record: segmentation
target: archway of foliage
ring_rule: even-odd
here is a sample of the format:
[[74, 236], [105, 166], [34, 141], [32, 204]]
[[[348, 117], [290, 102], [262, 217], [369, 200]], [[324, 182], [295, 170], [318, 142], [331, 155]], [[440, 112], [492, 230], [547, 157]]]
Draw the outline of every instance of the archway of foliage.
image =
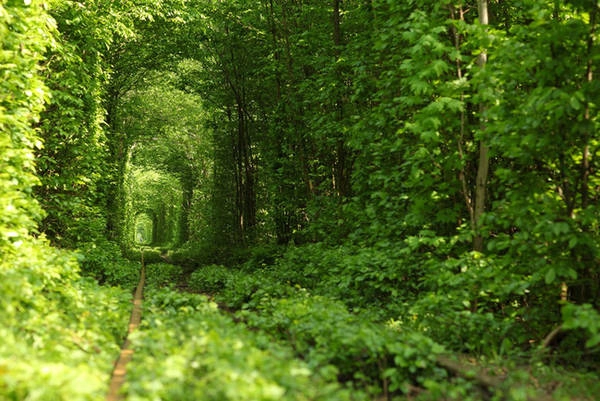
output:
[[[330, 284], [359, 283], [377, 295], [376, 303], [391, 305], [390, 314], [405, 313], [418, 317], [416, 326], [468, 348], [506, 350], [514, 344], [537, 344], [562, 321], [577, 325], [597, 342], [598, 330], [585, 319], [577, 320], [576, 310], [589, 317], [599, 302], [598, 200], [595, 69], [598, 60], [597, 7], [593, 2], [555, 1], [494, 2], [480, 1], [306, 1], [236, 0], [225, 2], [195, 1], [148, 32], [158, 53], [171, 61], [169, 72], [145, 81], [123, 96], [124, 101], [158, 82], [168, 82], [167, 100], [175, 93], [202, 98], [201, 139], [212, 146], [187, 146], [190, 137], [155, 105], [168, 105], [159, 96], [141, 101], [152, 115], [169, 121], [159, 137], [166, 149], [179, 149], [168, 168], [182, 179], [184, 190], [184, 221], [181, 238], [191, 239], [191, 248], [203, 243], [228, 249], [275, 242], [280, 244], [322, 242], [343, 247], [351, 259]], [[492, 335], [483, 342], [467, 343], [482, 326]], [[321, 253], [338, 252], [309, 247], [317, 260], [327, 260]], [[330, 277], [331, 265], [317, 264], [323, 277]], [[198, 157], [191, 150], [210, 149], [209, 157]], [[161, 122], [146, 118], [150, 127], [159, 127]], [[179, 112], [166, 114], [180, 118], [190, 114]], [[209, 161], [200, 169], [198, 160]]]
[[51, 0], [41, 4], [31, 6], [46, 8], [56, 28], [53, 46], [49, 48], [40, 64], [40, 72], [49, 90], [48, 105], [42, 113], [37, 128], [44, 143], [36, 152], [37, 174], [41, 182], [36, 189], [36, 196], [44, 206], [46, 214], [39, 227], [58, 246], [76, 247], [78, 242], [87, 241], [105, 235], [107, 192], [116, 177], [112, 173], [110, 149], [111, 135], [106, 123], [109, 89], [113, 75], [113, 57], [124, 44], [135, 41], [139, 32], [135, 29], [153, 16], [155, 3], [140, 2], [95, 0], [84, 2]]
[[202, 194], [203, 186], [210, 178], [210, 150], [205, 127], [201, 124], [204, 117], [201, 100], [198, 96], [187, 93], [177, 87], [178, 76], [174, 73], [149, 71], [139, 85], [133, 87], [123, 95], [117, 109], [115, 126], [130, 142], [124, 177], [122, 214], [124, 219], [122, 241], [130, 246], [135, 230], [135, 217], [138, 213], [151, 211], [153, 226], [151, 244], [166, 247], [176, 247], [189, 240], [190, 234], [190, 214], [197, 199], [207, 196]]
[[[173, 247], [180, 243], [180, 228], [182, 208], [182, 186], [178, 179], [172, 175], [161, 171], [144, 169], [132, 165], [125, 179], [126, 197], [125, 215], [127, 216], [125, 223], [125, 244], [129, 248], [140, 243], [163, 247]], [[142, 233], [143, 240], [139, 241], [138, 233]]]
[[154, 234], [154, 223], [155, 219], [152, 212], [142, 212], [136, 214], [134, 221], [134, 236], [133, 240], [136, 245], [150, 245]]

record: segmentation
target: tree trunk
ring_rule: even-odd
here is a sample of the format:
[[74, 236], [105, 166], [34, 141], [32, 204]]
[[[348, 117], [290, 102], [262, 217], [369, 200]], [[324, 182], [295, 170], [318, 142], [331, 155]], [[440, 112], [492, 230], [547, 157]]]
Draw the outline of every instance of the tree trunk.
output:
[[[460, 127], [459, 136], [457, 143], [458, 154], [462, 164], [459, 171], [459, 180], [461, 184], [461, 189], [467, 210], [469, 214], [470, 227], [475, 231], [475, 221], [472, 194], [472, 189], [467, 181], [466, 164], [464, 148], [467, 117], [467, 112], [463, 109], [460, 114]], [[460, 4], [459, 6], [449, 5], [451, 19], [454, 20], [464, 22], [464, 16], [465, 12]], [[452, 34], [456, 51], [460, 55], [461, 47], [461, 37], [455, 26], [452, 26]], [[462, 80], [464, 76], [463, 69], [460, 57], [456, 57], [456, 74], [458, 79]], [[465, 97], [464, 92], [461, 92], [460, 99], [461, 103], [465, 104]]]
[[[334, 177], [333, 188], [338, 196], [342, 197], [350, 195], [351, 183], [350, 179], [352, 166], [352, 159], [347, 148], [342, 132], [337, 132], [337, 138], [333, 164]], [[333, 0], [333, 15], [332, 15], [334, 51], [336, 59], [339, 59], [343, 42], [341, 26], [341, 13], [340, 6], [341, 0]], [[338, 65], [336, 68], [336, 78], [339, 89], [335, 105], [337, 122], [341, 122], [344, 117], [344, 109], [345, 105], [344, 92], [344, 83], [343, 74]]]
[[[484, 247], [484, 240], [481, 231], [481, 218], [485, 210], [487, 187], [487, 182], [489, 170], [489, 148], [483, 139], [480, 139], [479, 148], [479, 160], [476, 178], [475, 193], [474, 218], [474, 223], [475, 235], [473, 243], [473, 251], [483, 252]], [[480, 24], [485, 26], [489, 24], [488, 9], [488, 0], [478, 0], [479, 20]], [[484, 68], [487, 62], [487, 53], [483, 51], [479, 54], [478, 63], [480, 68]], [[483, 114], [485, 110], [485, 106], [481, 103], [480, 107], [481, 119], [481, 131], [484, 132], [486, 128], [485, 122], [483, 118]]]

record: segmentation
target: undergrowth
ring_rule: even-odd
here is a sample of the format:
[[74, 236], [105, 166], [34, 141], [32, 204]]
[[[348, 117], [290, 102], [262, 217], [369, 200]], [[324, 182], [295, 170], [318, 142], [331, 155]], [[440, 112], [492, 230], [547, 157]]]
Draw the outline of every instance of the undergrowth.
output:
[[193, 273], [189, 282], [190, 286], [198, 291], [216, 291], [214, 299], [229, 310], [235, 311], [235, 318], [252, 330], [269, 337], [271, 341], [292, 349], [295, 356], [304, 361], [313, 369], [328, 367], [335, 369], [337, 380], [349, 387], [363, 389], [370, 397], [408, 394], [415, 388], [429, 385], [426, 380], [445, 381], [448, 377], [445, 371], [436, 367], [436, 356], [443, 352], [443, 348], [425, 336], [415, 331], [401, 329], [394, 325], [375, 322], [369, 315], [352, 313], [343, 302], [321, 295], [314, 295], [299, 285], [294, 286], [276, 281], [269, 273], [263, 270], [250, 274], [246, 272], [212, 265]]
[[24, 243], [10, 255], [10, 260], [0, 257], [0, 311], [0, 400], [63, 401], [98, 400], [105, 396], [106, 388], [114, 360], [118, 353], [125, 334], [131, 299], [129, 292], [117, 287], [99, 286], [95, 280], [80, 276], [77, 259], [73, 253], [50, 248], [44, 242], [33, 240]]
[[146, 314], [140, 329], [132, 337], [132, 344], [136, 351], [128, 373], [126, 388], [127, 399], [133, 401], [153, 399], [185, 399], [222, 401], [227, 400], [333, 400], [338, 401], [367, 399], [363, 393], [344, 388], [338, 384], [335, 369], [330, 366], [313, 367], [294, 357], [291, 348], [273, 342], [262, 332], [250, 330], [219, 311], [216, 305], [204, 296], [191, 294], [183, 294], [166, 289], [153, 289], [146, 296]]
[[[420, 263], [421, 272], [409, 263], [395, 258], [399, 251], [384, 252], [350, 247], [327, 248], [316, 244], [290, 249], [283, 257], [268, 263], [256, 263], [266, 258], [254, 258], [238, 269], [210, 264], [191, 273], [188, 284], [194, 291], [211, 294], [212, 299], [250, 329], [268, 336], [274, 342], [292, 348], [295, 355], [313, 367], [334, 366], [338, 380], [348, 386], [362, 389], [373, 397], [467, 400], [494, 399], [522, 400], [543, 398], [551, 395], [557, 400], [579, 399], [593, 400], [589, 387], [597, 387], [590, 378], [597, 377], [598, 371], [593, 359], [597, 345], [597, 312], [584, 306], [563, 306], [564, 324], [557, 343], [544, 350], [530, 341], [534, 332], [540, 333], [541, 321], [523, 321], [528, 311], [511, 302], [529, 284], [500, 277], [492, 280], [475, 297], [470, 289], [489, 262], [470, 255], [438, 264], [437, 275], [446, 278], [447, 282], [431, 282], [427, 269], [433, 269], [433, 263]], [[476, 380], [478, 370], [495, 372], [502, 379], [490, 389]], [[459, 372], [440, 365], [437, 355], [452, 354], [464, 364]], [[572, 344], [570, 360], [564, 361], [566, 344]], [[574, 366], [573, 355], [579, 355], [582, 365]], [[579, 383], [576, 387], [566, 384], [572, 381]]]

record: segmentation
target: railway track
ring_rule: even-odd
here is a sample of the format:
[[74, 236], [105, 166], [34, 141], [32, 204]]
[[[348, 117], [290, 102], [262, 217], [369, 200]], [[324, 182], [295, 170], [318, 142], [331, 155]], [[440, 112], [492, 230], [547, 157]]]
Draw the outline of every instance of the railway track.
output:
[[127, 335], [118, 358], [114, 366], [109, 386], [109, 390], [107, 394], [106, 401], [119, 401], [125, 398], [120, 394], [120, 390], [124, 383], [127, 370], [127, 365], [132, 359], [134, 351], [131, 347], [129, 336], [133, 331], [135, 331], [141, 322], [142, 312], [143, 290], [145, 282], [145, 264], [142, 250], [140, 278], [134, 295], [132, 311], [128, 327]]

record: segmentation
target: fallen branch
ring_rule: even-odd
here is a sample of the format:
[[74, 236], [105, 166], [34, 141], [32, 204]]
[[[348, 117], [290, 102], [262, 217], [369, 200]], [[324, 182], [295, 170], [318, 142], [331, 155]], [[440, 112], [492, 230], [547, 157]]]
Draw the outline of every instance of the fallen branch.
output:
[[477, 368], [460, 362], [443, 355], [439, 355], [436, 359], [437, 364], [460, 377], [474, 381], [488, 389], [494, 389], [499, 387], [504, 382], [504, 378], [499, 376], [490, 376], [481, 371], [476, 371]]
[[[460, 377], [476, 382], [481, 388], [489, 393], [490, 397], [496, 391], [507, 390], [506, 375], [492, 376], [488, 375], [479, 368], [475, 366], [463, 363], [445, 355], [441, 355], [436, 358], [437, 364], [442, 367]], [[532, 387], [535, 394], [531, 394], [528, 399], [530, 401], [553, 401], [552, 396]], [[502, 395], [500, 399], [506, 399]], [[559, 328], [554, 331], [560, 332]], [[509, 387], [515, 385], [513, 382]]]
[[544, 349], [548, 347], [559, 333], [562, 331], [562, 325], [560, 325], [555, 328], [546, 336], [541, 344], [541, 349]]

